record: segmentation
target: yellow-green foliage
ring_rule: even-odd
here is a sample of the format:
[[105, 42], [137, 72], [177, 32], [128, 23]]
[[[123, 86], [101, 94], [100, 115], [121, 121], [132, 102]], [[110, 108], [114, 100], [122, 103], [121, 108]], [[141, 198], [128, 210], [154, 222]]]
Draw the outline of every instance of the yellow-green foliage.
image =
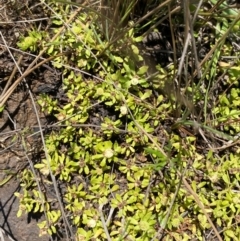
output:
[[[153, 86], [156, 90], [163, 86], [163, 81], [172, 76], [172, 68], [164, 69], [158, 66], [159, 73], [151, 83], [147, 78], [148, 67], [144, 65], [138, 43], [142, 38], [134, 38], [133, 28], [110, 47], [99, 31], [95, 14], [88, 13], [78, 16], [67, 31], [54, 42], [46, 45], [49, 33], [39, 34], [31, 33], [20, 41], [19, 48], [34, 50], [48, 46], [48, 55], [55, 55], [59, 53], [59, 46], [69, 54], [55, 60], [54, 67], [63, 69], [63, 83], [64, 97], [54, 98], [44, 94], [37, 100], [43, 111], [57, 118], [58, 124], [44, 137], [49, 156], [34, 165], [41, 176], [41, 183], [46, 190], [45, 195], [41, 195], [37, 188], [36, 181], [31, 171], [25, 170], [21, 175], [23, 194], [16, 193], [20, 200], [19, 216], [24, 212], [42, 212], [46, 210], [48, 219], [39, 224], [41, 234], [53, 234], [59, 231], [62, 213], [53, 205], [56, 201], [54, 197], [49, 196], [48, 190], [52, 185], [48, 163], [61, 188], [64, 208], [71, 223], [76, 229], [76, 240], [107, 240], [107, 232], [103, 229], [105, 225], [112, 240], [136, 240], [143, 241], [158, 240], [161, 227], [168, 231], [164, 240], [202, 240], [204, 231], [211, 228], [206, 218], [192, 196], [182, 185], [177, 171], [183, 172], [200, 199], [214, 223], [224, 230], [225, 240], [238, 240], [240, 233], [239, 225], [234, 225], [239, 219], [240, 203], [239, 190], [239, 152], [219, 157], [211, 150], [201, 151], [196, 145], [196, 137], [191, 136], [183, 137], [171, 130], [169, 134], [161, 124], [167, 120], [171, 123], [171, 114], [174, 106], [167, 96], [159, 92], [157, 97], [153, 92]], [[239, 118], [239, 114], [236, 110], [239, 106], [239, 88], [232, 88], [228, 94], [224, 93], [219, 97], [219, 105], [212, 109], [220, 122], [227, 121], [226, 117]], [[228, 72], [234, 82], [240, 69], [231, 67]], [[69, 65], [90, 72], [95, 76], [87, 76], [77, 70], [70, 69]], [[239, 132], [239, 127], [230, 123], [232, 136]], [[160, 144], [169, 157], [164, 156], [153, 142]], [[206, 77], [210, 79], [216, 76], [217, 71], [213, 71]], [[178, 196], [173, 197], [178, 185], [180, 186]], [[196, 101], [200, 101], [201, 96], [197, 90]], [[52, 32], [58, 32], [56, 25]], [[216, 62], [212, 63], [216, 68]]]

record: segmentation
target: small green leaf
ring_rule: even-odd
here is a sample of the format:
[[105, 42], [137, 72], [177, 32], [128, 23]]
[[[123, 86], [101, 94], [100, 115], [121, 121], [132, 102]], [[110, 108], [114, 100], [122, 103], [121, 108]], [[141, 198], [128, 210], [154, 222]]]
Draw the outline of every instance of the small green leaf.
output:
[[142, 75], [146, 73], [148, 69], [148, 66], [144, 66], [140, 67], [140, 68], [137, 73], [138, 75]]
[[148, 90], [144, 92], [144, 94], [141, 93], [140, 97], [142, 101], [143, 100], [144, 100], [148, 98], [152, 95], [152, 90]]
[[22, 211], [19, 207], [18, 213], [17, 211], [17, 216], [18, 218], [22, 216]]
[[147, 153], [148, 154], [154, 155], [161, 160], [165, 161], [167, 158], [163, 153], [158, 150], [155, 150], [151, 148], [145, 148], [145, 150]]
[[114, 59], [119, 63], [123, 63], [123, 59], [122, 58], [118, 56], [114, 56]]
[[134, 54], [138, 55], [139, 53], [139, 49], [134, 45], [131, 46], [134, 53]]
[[0, 109], [0, 113], [4, 110], [5, 106], [1, 106]]
[[230, 230], [226, 230], [224, 233], [228, 236], [232, 238], [236, 238], [236, 237], [233, 231], [229, 229]]

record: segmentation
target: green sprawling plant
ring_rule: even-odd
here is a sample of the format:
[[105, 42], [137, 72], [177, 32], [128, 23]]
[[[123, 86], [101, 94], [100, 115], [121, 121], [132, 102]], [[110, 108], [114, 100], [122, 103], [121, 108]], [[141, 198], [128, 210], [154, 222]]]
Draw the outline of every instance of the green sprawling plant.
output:
[[[38, 103], [46, 114], [55, 117], [56, 123], [44, 138], [48, 155], [34, 166], [37, 171], [37, 178], [29, 168], [20, 174], [24, 193], [16, 193], [20, 200], [19, 217], [23, 211], [38, 213], [46, 212], [46, 219], [38, 224], [42, 235], [47, 234], [51, 235], [60, 233], [63, 222], [63, 214], [51, 189], [53, 182], [51, 175], [55, 177], [60, 190], [65, 214], [75, 235], [72, 240], [137, 240], [142, 241], [159, 240], [164, 235], [163, 240], [203, 240], [204, 233], [212, 228], [206, 217], [193, 197], [181, 183], [179, 172], [184, 175], [204, 206], [208, 214], [222, 233], [224, 240], [239, 240], [240, 230], [238, 226], [240, 206], [239, 200], [239, 151], [221, 154], [215, 151], [211, 141], [206, 141], [201, 148], [199, 139], [228, 137], [232, 140], [239, 131], [239, 127], [236, 123], [239, 119], [239, 92], [238, 87], [239, 61], [225, 69], [218, 65], [223, 54], [231, 54], [233, 50], [229, 43], [222, 41], [221, 48], [214, 51], [212, 60], [207, 60], [203, 66], [203, 76], [199, 83], [193, 82], [184, 89], [180, 86], [176, 92], [165, 91], [165, 85], [174, 78], [177, 69], [172, 65], [165, 68], [157, 66], [158, 71], [153, 80], [149, 78], [149, 66], [144, 63], [144, 57], [141, 50], [142, 32], [148, 26], [160, 24], [156, 14], [165, 12], [171, 6], [161, 1], [149, 1], [151, 6], [163, 6], [158, 8], [150, 7], [151, 18], [144, 22], [144, 18], [131, 24], [139, 7], [136, 1], [101, 1], [100, 14], [96, 14], [97, 8], [79, 4], [83, 9], [60, 36], [54, 42], [48, 43], [51, 36], [58, 31], [72, 9], [68, 6], [63, 10], [62, 4], [50, 4], [62, 16], [53, 20], [52, 30], [44, 33], [35, 30], [29, 31], [28, 36], [21, 38], [18, 45], [21, 49], [35, 51], [48, 47], [47, 54], [53, 56], [63, 52], [67, 54], [56, 58], [53, 65], [63, 71], [62, 96], [57, 98], [43, 93], [38, 99]], [[224, 84], [230, 91], [223, 91], [217, 96], [213, 96], [214, 89], [219, 84], [218, 78], [224, 70], [229, 79]], [[231, 26], [231, 22], [225, 17], [222, 24], [219, 19], [214, 19], [222, 28], [216, 30], [216, 43]], [[192, 100], [191, 107], [202, 101], [202, 116], [196, 116], [188, 103]], [[180, 98], [178, 93], [186, 92], [186, 98]], [[174, 119], [176, 111], [180, 114], [180, 119]], [[213, 106], [208, 106], [208, 100], [213, 101]], [[142, 15], [147, 14], [148, 10], [144, 8]], [[140, 27], [141, 20], [146, 26]], [[184, 135], [188, 130], [193, 134]], [[193, 94], [193, 99], [187, 98]], [[177, 101], [183, 101], [178, 106]], [[37, 188], [40, 182], [41, 190]], [[201, 20], [196, 24], [202, 24]]]

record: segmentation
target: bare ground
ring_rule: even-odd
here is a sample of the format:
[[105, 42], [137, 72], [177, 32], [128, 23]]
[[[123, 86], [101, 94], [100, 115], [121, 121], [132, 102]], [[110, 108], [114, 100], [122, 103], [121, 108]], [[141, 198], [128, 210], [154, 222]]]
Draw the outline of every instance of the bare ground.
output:
[[[50, 78], [54, 75], [49, 74], [50, 66], [46, 66], [26, 77], [25, 82], [20, 83], [11, 96], [7, 100], [4, 110], [0, 114], [0, 240], [33, 241], [40, 241], [47, 240], [47, 237], [39, 237], [39, 229], [36, 225], [40, 218], [24, 214], [18, 219], [17, 214], [19, 206], [19, 201], [14, 194], [16, 192], [21, 192], [21, 188], [18, 175], [24, 168], [28, 168], [28, 161], [39, 158], [40, 150], [35, 147], [39, 146], [39, 139], [37, 133], [37, 114], [42, 124], [46, 124], [47, 120], [42, 112], [41, 114], [37, 105], [38, 114], [35, 113], [33, 102], [29, 94], [31, 91], [35, 104], [36, 102], [39, 85], [42, 89], [46, 88], [46, 78]], [[10, 1], [0, 0], [0, 74], [0, 99], [4, 92], [9, 89], [14, 82], [20, 75], [18, 69], [11, 80], [11, 77], [17, 62], [22, 54], [17, 50], [17, 44], [18, 38], [29, 30], [33, 24], [37, 25], [41, 24], [42, 28], [48, 24], [47, 14], [36, 1], [27, 0], [21, 1]], [[34, 57], [25, 54], [19, 63], [20, 69], [23, 73]], [[33, 23], [28, 20], [43, 19]], [[7, 181], [8, 176], [12, 178]]]

